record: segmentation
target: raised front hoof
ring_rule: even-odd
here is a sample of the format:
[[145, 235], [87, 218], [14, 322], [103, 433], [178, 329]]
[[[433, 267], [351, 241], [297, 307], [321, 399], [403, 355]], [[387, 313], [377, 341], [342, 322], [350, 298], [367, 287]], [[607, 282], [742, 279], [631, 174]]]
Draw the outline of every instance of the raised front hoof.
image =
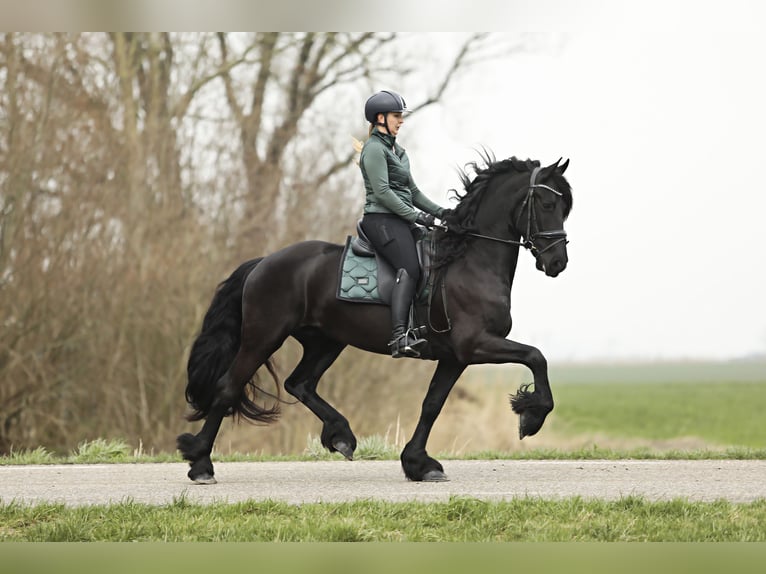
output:
[[333, 442], [333, 449], [343, 455], [348, 461], [352, 461], [353, 459], [354, 450], [350, 444], [344, 441], [338, 441]]
[[548, 413], [544, 412], [539, 409], [524, 411], [519, 416], [519, 436], [520, 440], [525, 438], [527, 436], [533, 436], [541, 429]]
[[422, 481], [425, 482], [446, 482], [450, 480], [445, 473], [439, 470], [431, 470], [424, 474]]
[[516, 395], [510, 395], [510, 402], [512, 410], [519, 415], [519, 439], [536, 434], [541, 428], [547, 416], [553, 410], [553, 403], [550, 399], [546, 400], [542, 399], [540, 394], [529, 390], [531, 384], [521, 385]]

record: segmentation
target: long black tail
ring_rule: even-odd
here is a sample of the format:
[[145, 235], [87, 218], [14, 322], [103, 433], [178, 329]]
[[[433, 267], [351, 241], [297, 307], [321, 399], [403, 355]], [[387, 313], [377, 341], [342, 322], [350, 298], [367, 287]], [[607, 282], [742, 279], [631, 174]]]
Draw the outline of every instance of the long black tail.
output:
[[[256, 258], [243, 263], [225, 280], [219, 284], [202, 324], [201, 331], [192, 345], [187, 366], [188, 380], [185, 394], [187, 401], [194, 411], [186, 417], [191, 421], [204, 419], [209, 412], [215, 398], [217, 382], [230, 366], [240, 347], [242, 318], [242, 297], [246, 278], [263, 258]], [[267, 423], [272, 422], [279, 416], [278, 406], [267, 408], [255, 404], [248, 394], [248, 386], [253, 393], [255, 389], [255, 381], [251, 381], [244, 389], [238, 404], [231, 408], [227, 415], [238, 414], [255, 421]], [[266, 365], [276, 382], [276, 376], [270, 359]]]

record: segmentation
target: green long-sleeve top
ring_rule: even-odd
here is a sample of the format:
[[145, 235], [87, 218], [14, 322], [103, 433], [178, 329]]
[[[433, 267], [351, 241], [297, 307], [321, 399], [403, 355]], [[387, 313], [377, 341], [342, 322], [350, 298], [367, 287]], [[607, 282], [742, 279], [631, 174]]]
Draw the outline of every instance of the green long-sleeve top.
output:
[[395, 140], [393, 136], [375, 130], [364, 145], [360, 158], [360, 166], [366, 191], [366, 198], [364, 213], [393, 213], [410, 222], [414, 222], [418, 213], [415, 207], [440, 219], [444, 209], [432, 201], [418, 189], [411, 176], [409, 159], [405, 150]]

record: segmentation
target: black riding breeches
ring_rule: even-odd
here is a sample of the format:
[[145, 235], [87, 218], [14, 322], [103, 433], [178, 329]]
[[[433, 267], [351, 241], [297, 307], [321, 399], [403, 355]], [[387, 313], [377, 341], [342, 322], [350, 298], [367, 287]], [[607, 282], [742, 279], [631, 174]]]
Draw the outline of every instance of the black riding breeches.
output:
[[363, 230], [378, 253], [397, 270], [404, 269], [417, 285], [420, 274], [420, 269], [416, 246], [410, 223], [395, 214], [364, 214], [361, 224]]

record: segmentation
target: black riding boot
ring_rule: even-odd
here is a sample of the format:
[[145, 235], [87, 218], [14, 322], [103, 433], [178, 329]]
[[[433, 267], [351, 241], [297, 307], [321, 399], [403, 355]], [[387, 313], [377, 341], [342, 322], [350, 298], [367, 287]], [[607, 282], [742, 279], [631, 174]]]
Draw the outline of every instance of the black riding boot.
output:
[[396, 281], [392, 291], [391, 302], [392, 336], [389, 346], [391, 347], [392, 357], [396, 358], [405, 357], [421, 357], [418, 349], [428, 342], [424, 339], [418, 338], [412, 330], [408, 330], [409, 313], [416, 288], [415, 282], [409, 275], [405, 269], [398, 269]]

